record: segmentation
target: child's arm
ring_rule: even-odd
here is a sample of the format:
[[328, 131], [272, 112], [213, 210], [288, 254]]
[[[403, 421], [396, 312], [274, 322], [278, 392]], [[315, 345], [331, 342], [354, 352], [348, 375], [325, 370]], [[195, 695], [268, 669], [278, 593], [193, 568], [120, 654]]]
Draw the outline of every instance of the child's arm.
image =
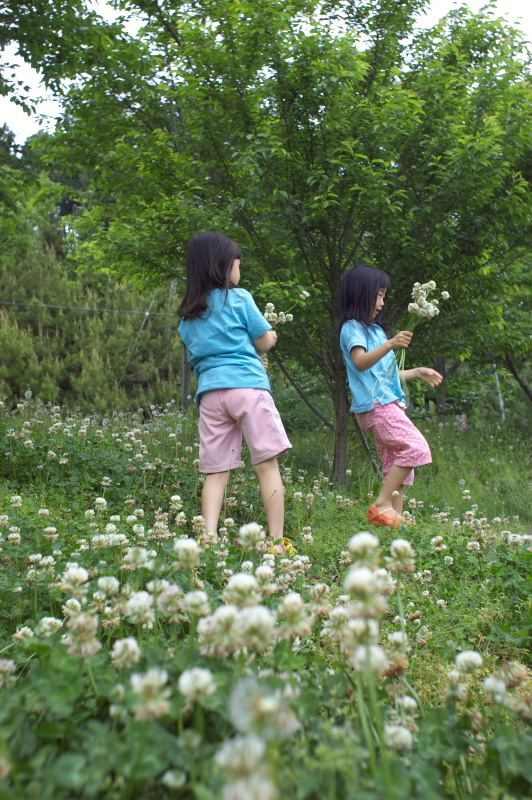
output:
[[359, 372], [363, 372], [372, 367], [393, 349], [407, 348], [411, 341], [413, 333], [409, 331], [401, 331], [394, 337], [373, 350], [367, 351], [362, 347], [355, 347], [351, 349], [351, 357], [354, 365]]
[[417, 379], [425, 381], [432, 387], [438, 386], [443, 380], [443, 376], [434, 369], [421, 367], [399, 371], [400, 378], [405, 381]]
[[257, 351], [261, 352], [265, 352], [269, 350], [276, 344], [278, 336], [276, 332], [272, 328], [256, 339], [252, 340]]

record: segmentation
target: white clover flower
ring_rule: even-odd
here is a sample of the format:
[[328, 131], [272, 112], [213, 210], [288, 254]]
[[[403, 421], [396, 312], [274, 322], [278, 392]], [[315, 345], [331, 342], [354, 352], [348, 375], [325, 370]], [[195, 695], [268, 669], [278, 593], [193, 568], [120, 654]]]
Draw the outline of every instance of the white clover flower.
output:
[[358, 671], [370, 671], [378, 675], [383, 673], [387, 668], [389, 664], [388, 658], [384, 649], [377, 645], [361, 645], [356, 651], [354, 655], [350, 660], [353, 667]]
[[210, 613], [210, 608], [209, 597], [205, 591], [198, 590], [190, 592], [184, 595], [182, 602], [184, 611], [195, 616], [205, 616]]
[[364, 531], [352, 536], [348, 544], [348, 549], [355, 558], [360, 559], [366, 558], [373, 554], [374, 550], [378, 547], [379, 541], [377, 537], [366, 531]]
[[140, 660], [141, 650], [136, 639], [132, 637], [118, 640], [114, 642], [111, 654], [111, 661], [114, 667], [118, 669], [131, 667], [132, 665]]
[[165, 786], [170, 789], [177, 789], [181, 788], [185, 785], [187, 781], [187, 777], [185, 772], [177, 770], [167, 770], [163, 775], [161, 779], [161, 783]]
[[263, 739], [255, 735], [250, 735], [246, 736], [238, 736], [231, 740], [225, 742], [216, 754], [215, 759], [216, 763], [223, 769], [227, 771], [233, 778], [251, 775], [264, 763], [266, 752], [266, 745]]
[[97, 497], [94, 502], [95, 508], [101, 511], [106, 509], [107, 507], [107, 501], [105, 498], [101, 497]]
[[222, 597], [225, 603], [234, 605], [240, 607], [255, 605], [260, 601], [260, 592], [258, 582], [254, 576], [244, 573], [237, 573], [230, 578], [223, 593]]
[[179, 678], [178, 683], [178, 688], [182, 695], [190, 702], [199, 702], [206, 697], [215, 694], [217, 688], [211, 670], [204, 668], [193, 668], [183, 672]]
[[20, 508], [22, 505], [22, 497], [19, 495], [14, 495], [10, 497], [10, 502], [12, 507], [15, 508]]
[[85, 597], [87, 590], [87, 583], [89, 579], [89, 573], [85, 568], [74, 565], [69, 565], [61, 577], [60, 583], [57, 585], [62, 589], [71, 593], [73, 597]]
[[393, 649], [400, 649], [407, 646], [408, 642], [408, 638], [406, 632], [400, 631], [395, 631], [388, 634], [388, 638], [390, 645]]
[[270, 583], [274, 578], [275, 574], [273, 568], [267, 564], [263, 564], [256, 568], [255, 572], [255, 576], [261, 587], [265, 584]]
[[35, 627], [35, 634], [43, 638], [48, 638], [63, 626], [63, 620], [52, 617], [42, 617]]
[[198, 623], [198, 636], [201, 646], [201, 652], [206, 655], [227, 656], [234, 652], [242, 646], [242, 641], [238, 624], [239, 612], [235, 605], [225, 605], [217, 608], [213, 614], [207, 617], [202, 617]]
[[344, 580], [344, 587], [346, 591], [360, 599], [365, 600], [374, 594], [378, 590], [377, 579], [374, 572], [367, 567], [363, 566], [361, 567], [352, 567], [348, 572]]
[[128, 619], [137, 624], [141, 624], [145, 627], [152, 627], [155, 616], [153, 607], [154, 599], [152, 595], [144, 591], [139, 591], [132, 594], [126, 602], [124, 612]]
[[168, 700], [171, 690], [163, 688], [167, 682], [168, 676], [167, 671], [154, 668], [143, 674], [135, 673], [130, 677], [130, 681], [133, 691], [137, 695], [136, 702], [135, 719], [147, 720], [156, 718], [164, 715], [169, 712], [170, 704]]
[[471, 541], [467, 543], [467, 550], [471, 552], [480, 552], [481, 550], [481, 544], [477, 541]]
[[275, 785], [267, 775], [255, 774], [244, 778], [240, 778], [224, 787], [221, 800], [279, 800], [279, 794]]
[[441, 294], [442, 299], [446, 300], [449, 299], [450, 295], [449, 292], [445, 291], [442, 291]]
[[313, 623], [313, 616], [306, 607], [304, 601], [299, 593], [291, 591], [283, 598], [277, 612], [280, 620], [280, 625], [277, 633], [280, 638], [285, 638], [289, 639], [295, 636], [303, 637], [307, 636], [311, 632]]
[[275, 613], [264, 606], [257, 605], [241, 609], [238, 619], [237, 625], [240, 636], [245, 646], [257, 651], [261, 652], [271, 645], [273, 641], [275, 630]]
[[174, 566], [178, 569], [194, 569], [200, 565], [200, 556], [202, 549], [199, 545], [196, 540], [189, 538], [175, 540], [173, 548], [177, 556], [178, 560]]
[[157, 609], [172, 623], [176, 623], [185, 618], [183, 603], [183, 590], [176, 584], [171, 584], [158, 593], [157, 599]]
[[463, 673], [467, 672], [471, 672], [481, 667], [483, 663], [483, 659], [480, 653], [473, 651], [463, 651], [456, 656], [455, 661], [458, 670]]
[[377, 582], [377, 587], [379, 592], [386, 596], [390, 596], [394, 594], [396, 588], [397, 582], [389, 572], [384, 568], [379, 568], [374, 572]]
[[397, 539], [392, 542], [390, 549], [391, 556], [385, 559], [388, 570], [392, 572], [413, 572], [415, 568], [415, 553], [409, 541], [402, 539]]
[[113, 576], [103, 576], [98, 579], [97, 585], [100, 591], [107, 597], [115, 595], [120, 589], [120, 584], [118, 580]]
[[389, 748], [396, 750], [402, 750], [411, 749], [413, 745], [413, 737], [411, 731], [403, 725], [394, 725], [386, 724], [384, 731], [384, 736], [386, 744]]
[[406, 695], [397, 699], [397, 704], [403, 708], [407, 714], [413, 714], [417, 709], [418, 704], [416, 700], [412, 696]]
[[253, 677], [247, 677], [238, 682], [231, 694], [229, 702], [229, 710], [231, 719], [234, 726], [239, 732], [245, 734], [256, 733], [266, 740], [275, 739], [290, 735], [298, 730], [301, 726], [294, 713], [279, 691], [273, 692], [259, 682]]
[[498, 702], [502, 702], [506, 693], [506, 686], [504, 681], [494, 676], [489, 676], [484, 679], [483, 685], [486, 692], [493, 695], [495, 700]]
[[123, 559], [124, 564], [130, 565], [135, 568], [146, 567], [148, 560], [148, 553], [144, 548], [138, 547], [131, 547], [127, 549]]
[[[340, 631], [339, 641], [350, 658], [353, 658], [358, 648], [364, 645], [373, 644], [377, 644], [379, 637], [379, 625], [375, 620], [362, 618], [350, 618], [345, 626]], [[337, 618], [340, 619], [341, 615]]]
[[10, 659], [0, 659], [0, 688], [7, 686], [15, 682], [17, 678], [13, 674], [16, 668], [16, 662]]
[[265, 540], [266, 535], [262, 527], [256, 523], [253, 522], [243, 526], [239, 530], [238, 541], [242, 547], [249, 549], [254, 548], [260, 542]]
[[453, 564], [454, 562], [454, 558], [450, 556], [444, 556], [444, 560], [443, 558], [444, 564], [445, 564], [449, 566]]
[[12, 637], [14, 642], [17, 644], [19, 644], [26, 639], [32, 638], [35, 635], [33, 630], [27, 626], [22, 626], [24, 627], [18, 628], [18, 626]]

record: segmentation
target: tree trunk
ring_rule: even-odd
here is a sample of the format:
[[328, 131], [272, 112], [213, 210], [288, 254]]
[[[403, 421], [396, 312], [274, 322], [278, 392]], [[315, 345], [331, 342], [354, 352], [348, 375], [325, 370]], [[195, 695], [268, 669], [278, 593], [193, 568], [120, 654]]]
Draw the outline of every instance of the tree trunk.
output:
[[509, 354], [505, 354], [503, 361], [508, 368], [512, 375], [518, 383], [523, 390], [531, 403], [532, 401], [532, 388], [522, 377], [518, 372], [515, 364], [513, 360]]
[[348, 425], [350, 412], [346, 390], [344, 373], [336, 377], [334, 392], [335, 418], [334, 441], [334, 451], [332, 469], [335, 481], [340, 487], [345, 487], [346, 483], [346, 472], [348, 460]]

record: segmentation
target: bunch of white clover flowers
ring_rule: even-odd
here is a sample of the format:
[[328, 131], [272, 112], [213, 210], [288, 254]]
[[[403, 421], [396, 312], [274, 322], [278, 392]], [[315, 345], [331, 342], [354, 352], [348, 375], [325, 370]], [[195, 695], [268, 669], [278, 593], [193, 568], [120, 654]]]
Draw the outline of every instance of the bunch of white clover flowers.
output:
[[[439, 304], [439, 299], [434, 299], [431, 301], [427, 300], [428, 295], [432, 292], [436, 290], [436, 284], [433, 280], [423, 284], [416, 282], [413, 287], [411, 295], [413, 300], [408, 306], [408, 313], [420, 318], [413, 324], [417, 324], [424, 319], [432, 319], [440, 313]], [[450, 296], [448, 292], [442, 291], [441, 296], [442, 300], [447, 300]], [[411, 326], [408, 330], [414, 330]]]
[[282, 311], [276, 312], [275, 307], [273, 303], [267, 303], [263, 315], [265, 318], [272, 326], [284, 324], [293, 321], [293, 315], [290, 313], [286, 313]]
[[[272, 326], [284, 324], [293, 321], [293, 314], [288, 312], [276, 311], [274, 303], [269, 302], [266, 305], [263, 315], [265, 318]], [[309, 291], [303, 290], [299, 295], [299, 301], [306, 301], [310, 295]], [[293, 305], [297, 304], [297, 302]]]
[[[439, 299], [427, 300], [428, 295], [436, 290], [436, 283], [432, 280], [422, 284], [418, 282], [414, 283], [411, 295], [413, 302], [409, 303], [408, 308], [408, 317], [405, 323], [401, 325], [401, 330], [413, 331], [424, 319], [431, 319], [440, 314]], [[397, 360], [399, 371], [403, 370], [405, 365], [406, 349], [401, 349], [397, 356]], [[447, 291], [441, 291], [441, 299], [445, 300], [449, 299], [450, 295]]]

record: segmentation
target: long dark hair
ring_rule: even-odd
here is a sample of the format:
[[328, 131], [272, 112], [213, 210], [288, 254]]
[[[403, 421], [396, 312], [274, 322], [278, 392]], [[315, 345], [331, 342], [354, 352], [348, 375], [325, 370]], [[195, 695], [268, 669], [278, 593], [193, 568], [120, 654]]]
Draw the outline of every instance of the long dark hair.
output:
[[186, 259], [187, 284], [186, 291], [178, 310], [178, 314], [185, 318], [195, 318], [201, 316], [208, 308], [208, 297], [211, 291], [216, 288], [225, 289], [226, 293], [234, 287], [230, 280], [229, 275], [235, 259], [241, 259], [242, 255], [239, 247], [232, 239], [225, 235], [217, 232], [205, 232], [196, 235], [190, 240], [187, 248]]
[[[376, 323], [380, 324], [386, 310], [386, 302], [387, 296], [392, 286], [391, 280], [387, 273], [377, 268], [363, 263], [348, 268], [341, 280], [339, 288], [339, 315], [338, 330], [346, 322], [350, 320], [356, 320], [367, 327]], [[387, 293], [382, 310], [374, 318], [374, 311], [380, 289], [386, 289]]]

